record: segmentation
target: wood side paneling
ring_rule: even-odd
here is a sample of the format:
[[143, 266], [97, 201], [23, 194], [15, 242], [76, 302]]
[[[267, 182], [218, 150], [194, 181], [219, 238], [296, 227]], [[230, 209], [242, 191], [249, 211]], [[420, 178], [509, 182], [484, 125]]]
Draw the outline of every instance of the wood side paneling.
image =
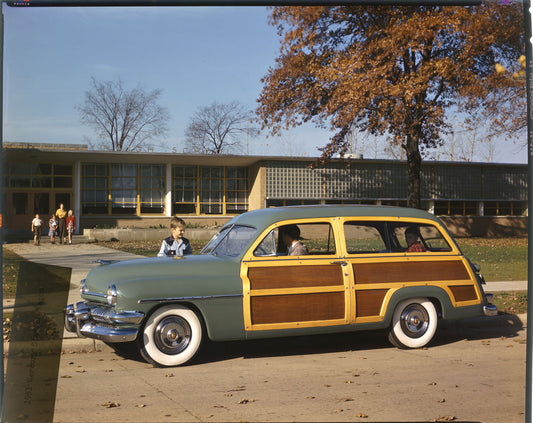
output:
[[477, 300], [477, 295], [475, 289], [473, 285], [461, 285], [459, 286], [451, 286], [449, 287], [452, 292], [454, 297], [457, 302], [466, 301]]
[[288, 288], [326, 286], [344, 285], [343, 279], [342, 270], [340, 265], [299, 265], [296, 266], [250, 267], [248, 274], [252, 290]]
[[388, 289], [382, 289], [378, 290], [362, 290], [356, 291], [356, 317], [377, 316], [380, 314], [381, 307], [386, 294], [388, 291]]
[[468, 280], [470, 277], [462, 261], [456, 260], [454, 261], [423, 261], [382, 263], [352, 263], [355, 276], [355, 283], [358, 284], [408, 282], [424, 282], [441, 281]]
[[344, 319], [345, 308], [343, 292], [335, 292], [331, 293], [300, 294], [292, 295], [284, 295], [251, 297], [251, 304], [252, 324], [267, 324], [339, 319]]

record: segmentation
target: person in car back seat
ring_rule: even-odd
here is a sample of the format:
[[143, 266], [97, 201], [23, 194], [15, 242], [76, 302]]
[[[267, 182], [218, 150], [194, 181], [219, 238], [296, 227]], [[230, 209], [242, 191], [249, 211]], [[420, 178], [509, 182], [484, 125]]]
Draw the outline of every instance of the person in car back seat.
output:
[[408, 227], [405, 231], [405, 236], [406, 242], [408, 246], [406, 252], [423, 252], [427, 250], [419, 241], [420, 233], [418, 228], [414, 227]]

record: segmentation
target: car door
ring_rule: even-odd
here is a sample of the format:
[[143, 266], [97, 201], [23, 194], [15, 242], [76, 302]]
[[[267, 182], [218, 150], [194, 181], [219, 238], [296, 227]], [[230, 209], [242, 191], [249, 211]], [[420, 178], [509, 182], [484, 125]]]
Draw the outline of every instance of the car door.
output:
[[[267, 229], [244, 257], [241, 269], [241, 277], [243, 281], [245, 330], [250, 332], [254, 331], [326, 326], [347, 324], [350, 308], [348, 267], [346, 262], [339, 257], [339, 242], [335, 219], [309, 219], [296, 221], [286, 221], [273, 225]], [[289, 255], [283, 244], [284, 233], [289, 225], [296, 225], [300, 233], [301, 242], [307, 249], [307, 254]]]

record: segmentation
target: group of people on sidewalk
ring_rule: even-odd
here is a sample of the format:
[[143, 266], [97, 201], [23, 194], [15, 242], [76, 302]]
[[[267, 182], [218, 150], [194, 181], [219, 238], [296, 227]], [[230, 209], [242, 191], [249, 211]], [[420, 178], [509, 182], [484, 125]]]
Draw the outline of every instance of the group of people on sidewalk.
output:
[[[64, 204], [61, 203], [55, 214], [52, 214], [48, 223], [48, 236], [50, 236], [51, 243], [55, 245], [55, 240], [57, 235], [60, 244], [67, 244], [67, 238], [69, 246], [72, 242], [72, 235], [76, 227], [76, 220], [72, 210], [67, 211], [64, 207]], [[40, 242], [43, 231], [43, 222], [38, 213], [36, 214], [31, 224], [31, 229], [34, 235], [34, 245], [40, 245]]]

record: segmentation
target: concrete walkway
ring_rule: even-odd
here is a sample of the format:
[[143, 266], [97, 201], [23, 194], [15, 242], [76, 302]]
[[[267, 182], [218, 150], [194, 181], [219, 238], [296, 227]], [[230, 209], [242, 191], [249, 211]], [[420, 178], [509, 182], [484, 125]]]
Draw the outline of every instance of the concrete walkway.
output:
[[[45, 264], [72, 268], [68, 304], [72, 304], [81, 300], [79, 289], [81, 279], [85, 278], [91, 268], [99, 264], [95, 263], [96, 259], [116, 260], [126, 260], [144, 257], [89, 243], [83, 243], [70, 245], [52, 244], [43, 244], [37, 247], [30, 243], [14, 243], [4, 245], [3, 247], [30, 261]], [[90, 339], [79, 338], [74, 334], [64, 330], [63, 348], [68, 351], [90, 351], [110, 348], [101, 342]], [[527, 281], [501, 281], [497, 282], [488, 282], [483, 289], [487, 292], [519, 290], [527, 290]], [[14, 307], [15, 299], [4, 299], [4, 310], [8, 311]]]

